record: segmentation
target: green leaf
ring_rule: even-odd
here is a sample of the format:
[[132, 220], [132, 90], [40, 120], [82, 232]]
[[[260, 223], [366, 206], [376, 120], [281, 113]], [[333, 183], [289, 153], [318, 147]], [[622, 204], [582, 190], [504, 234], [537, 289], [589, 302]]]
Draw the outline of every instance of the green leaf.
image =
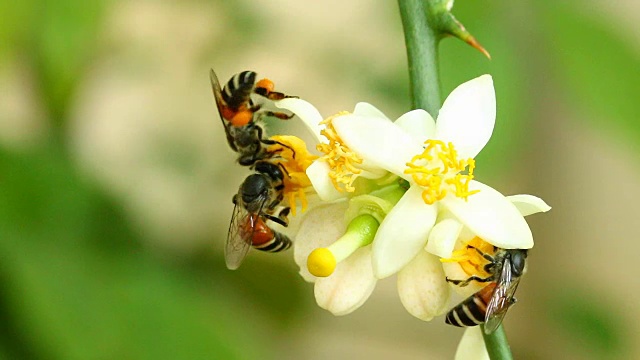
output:
[[[604, 297], [593, 297], [594, 289], [565, 288], [553, 291], [554, 297], [545, 307], [549, 310], [550, 319], [554, 325], [560, 329], [566, 338], [573, 342], [578, 349], [582, 349], [584, 357], [588, 355], [597, 358], [610, 358], [627, 354], [629, 347], [628, 341], [630, 337], [629, 330], [624, 326], [625, 322], [622, 314], [616, 310], [618, 308], [612, 303], [608, 303]], [[623, 356], [619, 358], [627, 358]]]
[[563, 92], [581, 117], [581, 121], [589, 121], [591, 125], [603, 130], [610, 135], [621, 136], [636, 144], [640, 143], [640, 114], [636, 102], [632, 100], [640, 94], [640, 56], [630, 41], [624, 41], [620, 33], [613, 32], [618, 26], [614, 18], [585, 10], [582, 2], [540, 2], [545, 4], [539, 14], [541, 21], [538, 27], [544, 31], [545, 43], [552, 49], [550, 61], [557, 65], [547, 74], [554, 79], [554, 84], [561, 87], [559, 91]]
[[65, 121], [66, 114], [75, 89], [85, 73], [97, 47], [98, 39], [98, 33], [101, 28], [106, 0], [89, 1], [75, 0], [47, 0], [37, 3], [35, 14], [30, 25], [30, 50], [34, 57], [33, 63], [42, 96], [52, 119], [57, 126]]
[[503, 30], [509, 27], [508, 18], [504, 16], [506, 4], [484, 1], [456, 2], [453, 10], [458, 18], [492, 55], [492, 60], [489, 60], [467, 45], [449, 38], [442, 39], [440, 47], [440, 61], [443, 101], [452, 90], [459, 85], [483, 74], [492, 74], [496, 91], [497, 109], [496, 123], [492, 138], [476, 159], [476, 175], [482, 182], [489, 178], [499, 178], [501, 174], [509, 171], [520, 160], [530, 143], [530, 119], [527, 112], [531, 107], [527, 88], [522, 85], [526, 82], [526, 75], [522, 72], [518, 50], [511, 35]]
[[96, 189], [92, 184], [78, 175], [59, 147], [49, 146], [29, 154], [16, 154], [0, 151], [0, 242], [0, 251], [4, 254], [0, 272], [3, 290], [0, 294], [0, 317], [7, 340], [0, 342], [0, 349], [6, 348], [6, 353], [19, 358], [67, 359], [114, 358], [151, 359], [163, 358], [180, 359], [247, 359], [270, 356], [268, 342], [272, 335], [263, 316], [236, 295], [233, 281], [214, 281], [187, 267], [167, 264], [139, 245], [144, 242], [128, 225], [120, 208]]

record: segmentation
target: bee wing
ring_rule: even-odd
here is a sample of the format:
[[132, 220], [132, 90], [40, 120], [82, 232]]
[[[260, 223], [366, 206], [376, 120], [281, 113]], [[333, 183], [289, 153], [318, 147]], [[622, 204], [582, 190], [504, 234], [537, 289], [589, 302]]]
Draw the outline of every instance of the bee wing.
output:
[[512, 277], [511, 268], [511, 261], [507, 258], [504, 263], [501, 275], [487, 307], [484, 330], [486, 334], [490, 334], [498, 328], [502, 322], [508, 310], [515, 302], [514, 295], [520, 281], [520, 277], [514, 278]]
[[229, 126], [232, 126], [227, 122], [226, 122], [222, 114], [222, 107], [224, 103], [222, 96], [222, 88], [215, 72], [213, 69], [210, 69], [210, 79], [213, 93], [216, 104], [219, 114], [221, 120], [226, 134], [227, 140], [231, 148], [235, 151], [238, 151], [235, 144], [234, 137], [230, 132]]
[[244, 209], [242, 205], [236, 204], [234, 208], [229, 228], [225, 250], [225, 260], [227, 268], [231, 270], [235, 270], [239, 267], [246, 256], [251, 246], [253, 233], [255, 225], [254, 217]]

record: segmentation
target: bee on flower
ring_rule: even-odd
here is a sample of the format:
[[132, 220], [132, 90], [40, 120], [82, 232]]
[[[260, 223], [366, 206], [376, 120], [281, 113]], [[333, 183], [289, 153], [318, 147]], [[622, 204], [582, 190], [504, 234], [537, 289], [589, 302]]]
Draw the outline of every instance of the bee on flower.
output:
[[294, 244], [294, 256], [304, 279], [315, 282], [314, 291], [319, 305], [337, 315], [350, 313], [366, 302], [378, 280], [397, 274], [398, 291], [403, 304], [412, 315], [427, 321], [448, 310], [449, 290], [441, 258], [451, 258], [461, 233], [471, 233], [496, 247], [507, 249], [530, 249], [533, 245], [532, 234], [517, 205], [492, 187], [475, 180], [475, 157], [489, 141], [495, 123], [496, 105], [492, 78], [487, 74], [458, 86], [444, 102], [436, 122], [425, 110], [413, 110], [392, 121], [371, 104], [358, 103], [352, 113], [341, 113], [324, 119], [312, 105], [299, 99], [282, 99], [275, 106], [291, 111], [301, 118], [316, 137], [321, 156], [310, 164], [305, 172], [317, 195], [327, 203], [314, 209], [303, 219]]

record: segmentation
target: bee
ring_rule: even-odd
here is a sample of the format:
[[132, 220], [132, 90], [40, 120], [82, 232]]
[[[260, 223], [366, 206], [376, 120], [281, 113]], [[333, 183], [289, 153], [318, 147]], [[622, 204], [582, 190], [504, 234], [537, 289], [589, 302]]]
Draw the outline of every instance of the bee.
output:
[[284, 179], [286, 172], [281, 166], [268, 161], [260, 161], [255, 164], [255, 172], [247, 177], [241, 185], [238, 192], [233, 198], [234, 208], [230, 224], [225, 250], [225, 259], [227, 267], [232, 270], [237, 269], [241, 264], [251, 247], [261, 251], [276, 252], [288, 249], [293, 244], [287, 236], [272, 229], [265, 222], [270, 220], [285, 227], [288, 226], [289, 207], [282, 208], [278, 211], [279, 206], [283, 199]]
[[460, 303], [447, 313], [445, 323], [461, 327], [474, 326], [485, 323], [484, 332], [489, 335], [496, 330], [502, 322], [508, 310], [516, 301], [514, 295], [526, 266], [527, 250], [519, 249], [505, 249], [497, 248], [493, 256], [485, 253], [468, 244], [468, 248], [474, 249], [489, 262], [483, 269], [491, 275], [485, 278], [473, 276], [465, 280], [452, 280], [447, 278], [448, 282], [461, 286], [467, 286], [472, 280], [489, 284]]
[[288, 146], [268, 138], [262, 125], [262, 116], [269, 116], [284, 120], [288, 120], [294, 116], [280, 112], [262, 110], [262, 104], [255, 104], [251, 97], [252, 93], [271, 100], [279, 100], [294, 97], [273, 91], [274, 85], [272, 81], [267, 79], [257, 80], [257, 74], [252, 71], [244, 71], [233, 76], [222, 89], [219, 81], [213, 69], [210, 69], [210, 78], [214, 97], [225, 131], [229, 146], [239, 154], [238, 161], [242, 166], [252, 166], [258, 161], [273, 157], [278, 151], [268, 151], [268, 146], [277, 144], [290, 149]]

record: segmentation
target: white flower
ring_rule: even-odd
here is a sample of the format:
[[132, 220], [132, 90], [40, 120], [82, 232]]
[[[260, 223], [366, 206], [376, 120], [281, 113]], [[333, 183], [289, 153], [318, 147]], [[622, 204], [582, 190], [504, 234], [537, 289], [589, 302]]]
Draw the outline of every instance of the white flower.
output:
[[[425, 110], [415, 110], [404, 114], [394, 123], [373, 106], [360, 102], [352, 114], [339, 114], [323, 121], [319, 112], [309, 103], [296, 99], [287, 99], [277, 102], [277, 106], [295, 112], [311, 130], [320, 144], [330, 138], [322, 152], [326, 154], [307, 168], [307, 175], [321, 199], [327, 201], [352, 196], [348, 191], [353, 190], [355, 178], [382, 179], [399, 176], [411, 184], [399, 201], [393, 201], [382, 217], [373, 242], [342, 242], [347, 223], [344, 217], [348, 204], [344, 202], [319, 207], [307, 214], [296, 238], [294, 254], [304, 279], [315, 282], [316, 299], [319, 305], [337, 315], [349, 313], [364, 303], [375, 287], [376, 280], [398, 272], [398, 290], [404, 306], [414, 316], [427, 320], [446, 311], [449, 289], [439, 257], [448, 258], [463, 232], [475, 234], [493, 245], [503, 248], [531, 248], [533, 244], [531, 232], [518, 208], [496, 190], [473, 179], [474, 158], [489, 140], [495, 121], [495, 97], [491, 76], [485, 75], [461, 85], [446, 99], [436, 123]], [[315, 253], [314, 259], [330, 259], [331, 269], [320, 278], [313, 277], [308, 268], [309, 254], [318, 249], [329, 250]]]
[[[333, 125], [344, 144], [366, 162], [402, 177], [411, 183], [411, 187], [382, 223], [373, 243], [373, 260], [374, 274], [379, 278], [390, 276], [408, 264], [428, 242], [433, 242], [427, 249], [442, 257], [448, 257], [453, 249], [455, 236], [461, 226], [450, 222], [437, 231], [433, 231], [438, 215], [445, 211], [453, 215], [452, 220], [462, 224], [491, 244], [503, 248], [531, 248], [533, 244], [532, 234], [524, 219], [517, 210], [502, 194], [490, 187], [473, 179], [473, 170], [475, 166], [473, 159], [487, 143], [492, 133], [495, 120], [495, 96], [491, 76], [485, 75], [461, 85], [453, 91], [444, 103], [436, 123], [426, 111], [414, 110], [404, 115], [394, 123], [381, 117], [373, 116], [341, 116], [333, 119]], [[309, 174], [314, 186], [316, 180]]]
[[485, 345], [481, 328], [478, 326], [466, 328], [462, 338], [457, 348], [455, 356], [455, 360], [489, 360], [490, 358]]

